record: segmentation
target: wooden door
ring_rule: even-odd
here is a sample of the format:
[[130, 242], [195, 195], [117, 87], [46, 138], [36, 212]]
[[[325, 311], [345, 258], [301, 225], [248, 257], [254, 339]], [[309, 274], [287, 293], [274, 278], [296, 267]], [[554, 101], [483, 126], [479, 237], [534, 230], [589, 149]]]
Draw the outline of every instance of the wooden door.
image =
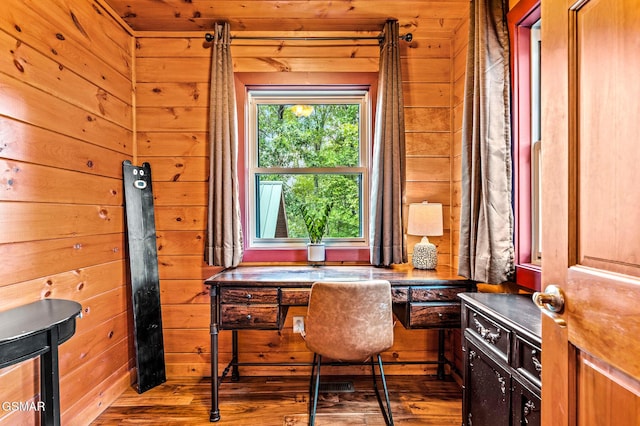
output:
[[542, 71], [543, 251], [542, 286], [557, 284], [565, 295], [565, 304], [563, 313], [543, 315], [542, 425], [640, 425], [640, 0], [542, 0]]

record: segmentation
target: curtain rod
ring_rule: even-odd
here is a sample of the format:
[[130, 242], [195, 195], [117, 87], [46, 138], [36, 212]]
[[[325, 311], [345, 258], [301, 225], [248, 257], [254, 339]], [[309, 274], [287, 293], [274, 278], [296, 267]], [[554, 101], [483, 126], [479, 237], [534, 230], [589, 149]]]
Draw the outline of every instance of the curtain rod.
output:
[[[384, 38], [380, 36], [360, 37], [355, 36], [353, 37], [345, 37], [347, 36], [339, 37], [278, 37], [256, 36], [231, 36], [231, 39], [246, 40], [314, 40], [327, 41], [350, 40], [376, 40], [380, 41]], [[398, 37], [407, 42], [411, 42], [413, 38], [412, 33], [408, 33]], [[205, 33], [205, 40], [208, 42], [213, 42], [214, 36], [210, 33]]]

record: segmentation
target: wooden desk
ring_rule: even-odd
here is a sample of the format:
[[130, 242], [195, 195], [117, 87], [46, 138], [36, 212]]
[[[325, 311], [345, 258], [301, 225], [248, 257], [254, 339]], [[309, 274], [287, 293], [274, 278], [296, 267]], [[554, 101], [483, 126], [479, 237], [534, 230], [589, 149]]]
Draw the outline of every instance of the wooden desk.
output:
[[45, 299], [5, 311], [0, 312], [0, 369], [41, 355], [40, 366], [40, 403], [37, 407], [41, 414], [41, 424], [47, 426], [60, 424], [58, 358], [58, 346], [72, 337], [75, 332], [75, 320], [81, 313], [81, 305], [74, 301], [55, 299]]
[[[220, 420], [218, 397], [218, 388], [221, 380], [218, 376], [218, 334], [220, 330], [232, 330], [232, 379], [239, 379], [237, 349], [237, 331], [245, 329], [278, 330], [282, 328], [289, 306], [307, 306], [311, 284], [317, 281], [354, 281], [376, 279], [389, 280], [392, 286], [393, 312], [405, 328], [423, 328], [439, 329], [439, 353], [438, 360], [423, 363], [438, 363], [438, 378], [444, 378], [444, 365], [447, 361], [444, 355], [444, 328], [460, 328], [460, 302], [456, 295], [463, 292], [475, 291], [475, 283], [457, 275], [450, 267], [441, 267], [436, 270], [418, 270], [409, 265], [400, 265], [392, 268], [377, 268], [369, 266], [324, 266], [320, 267], [302, 266], [243, 266], [221, 272], [206, 280], [204, 284], [209, 285], [211, 317], [210, 325], [211, 341], [212, 392], [211, 423]], [[228, 366], [222, 377], [229, 371]]]

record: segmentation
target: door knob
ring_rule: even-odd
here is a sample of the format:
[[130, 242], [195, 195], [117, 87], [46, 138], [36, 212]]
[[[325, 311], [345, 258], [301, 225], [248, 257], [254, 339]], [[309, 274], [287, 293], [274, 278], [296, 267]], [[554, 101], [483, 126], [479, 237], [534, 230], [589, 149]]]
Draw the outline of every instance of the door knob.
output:
[[539, 308], [548, 310], [555, 313], [561, 313], [564, 308], [564, 296], [561, 289], [556, 285], [548, 285], [543, 292], [535, 292], [532, 297], [533, 301]]

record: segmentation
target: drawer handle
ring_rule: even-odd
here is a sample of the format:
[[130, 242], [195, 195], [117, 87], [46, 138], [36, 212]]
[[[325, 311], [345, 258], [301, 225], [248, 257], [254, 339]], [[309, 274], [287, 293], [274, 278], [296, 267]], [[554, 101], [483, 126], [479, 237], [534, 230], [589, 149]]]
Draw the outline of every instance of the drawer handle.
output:
[[471, 367], [475, 366], [473, 364], [473, 362], [478, 356], [475, 351], [471, 350], [470, 349], [468, 356], [469, 362], [469, 366]]
[[485, 328], [475, 317], [474, 322], [477, 330], [481, 337], [490, 344], [494, 344], [498, 341], [501, 336], [501, 330], [498, 328], [496, 333], [491, 333], [489, 329]]
[[247, 320], [250, 321], [252, 317], [251, 314], [248, 314], [246, 317]]
[[494, 372], [496, 375], [497, 379], [500, 384], [501, 391], [503, 396], [503, 401], [505, 400], [504, 398], [506, 395], [506, 381], [505, 379], [499, 372], [494, 370]]
[[531, 356], [532, 363], [534, 364], [534, 367], [538, 373], [541, 373], [542, 367], [541, 363], [536, 356], [537, 352], [534, 350], [533, 349]]
[[536, 409], [535, 405], [533, 401], [529, 400], [525, 403], [523, 412], [525, 420], [525, 424], [529, 424], [528, 416]]
[[249, 299], [253, 298], [252, 297], [252, 294], [246, 294], [246, 298]]

